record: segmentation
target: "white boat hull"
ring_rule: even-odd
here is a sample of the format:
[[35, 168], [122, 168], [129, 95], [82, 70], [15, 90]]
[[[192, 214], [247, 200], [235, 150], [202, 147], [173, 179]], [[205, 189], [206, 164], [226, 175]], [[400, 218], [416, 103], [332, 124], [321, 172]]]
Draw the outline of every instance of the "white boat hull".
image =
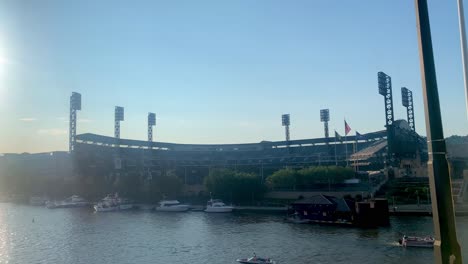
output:
[[104, 207], [94, 206], [95, 211], [98, 212], [105, 212], [118, 211], [119, 209], [120, 208], [116, 206], [114, 207]]

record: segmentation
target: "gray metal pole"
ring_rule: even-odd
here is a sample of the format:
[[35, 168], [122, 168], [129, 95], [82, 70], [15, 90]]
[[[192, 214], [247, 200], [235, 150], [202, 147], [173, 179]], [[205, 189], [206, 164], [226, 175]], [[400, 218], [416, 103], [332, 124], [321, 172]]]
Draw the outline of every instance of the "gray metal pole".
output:
[[428, 170], [432, 203], [433, 218], [435, 235], [434, 251], [435, 263], [447, 264], [451, 263], [462, 264], [461, 251], [457, 239], [450, 177], [446, 157], [446, 147], [444, 138], [435, 69], [429, 18], [427, 0], [415, 0], [420, 61], [423, 94], [425, 110], [427, 138], [429, 159], [428, 164]]
[[461, 47], [462, 61], [464, 77], [465, 94], [467, 114], [467, 119], [468, 117], [468, 74], [467, 59], [468, 53], [467, 48], [466, 37], [465, 22], [463, 4], [463, 0], [458, 0], [458, 7], [459, 23], [460, 35]]

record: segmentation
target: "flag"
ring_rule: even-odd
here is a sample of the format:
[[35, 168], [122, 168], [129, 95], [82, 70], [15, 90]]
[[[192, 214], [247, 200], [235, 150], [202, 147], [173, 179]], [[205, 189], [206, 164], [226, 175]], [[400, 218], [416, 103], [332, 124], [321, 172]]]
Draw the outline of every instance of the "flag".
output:
[[345, 119], [345, 135], [348, 135], [351, 130], [351, 128], [347, 123]]
[[340, 141], [341, 143], [343, 141], [341, 135], [337, 134], [339, 133], [335, 131], [335, 136], [336, 140]]
[[361, 140], [365, 139], [365, 137], [357, 131], [356, 132], [356, 140]]

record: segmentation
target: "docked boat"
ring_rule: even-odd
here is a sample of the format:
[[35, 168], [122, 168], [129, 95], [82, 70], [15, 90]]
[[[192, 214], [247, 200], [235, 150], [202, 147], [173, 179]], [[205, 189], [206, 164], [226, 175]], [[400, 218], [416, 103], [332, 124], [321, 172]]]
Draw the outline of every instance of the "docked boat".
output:
[[222, 213], [233, 212], [231, 211], [235, 208], [232, 206], [228, 206], [218, 199], [210, 199], [207, 203], [206, 209], [204, 210], [205, 212], [214, 213]]
[[116, 211], [120, 209], [118, 202], [117, 197], [110, 195], [108, 195], [95, 205], [93, 207], [96, 212], [105, 212]]
[[50, 209], [61, 208], [68, 208], [81, 207], [85, 207], [90, 205], [90, 203], [83, 198], [77, 195], [74, 195], [62, 201], [49, 201], [46, 203], [46, 207]]
[[39, 196], [31, 196], [29, 200], [29, 204], [35, 206], [44, 206], [48, 200], [48, 198], [47, 197]]
[[296, 213], [291, 215], [290, 215], [284, 219], [285, 221], [285, 222], [297, 224], [306, 224], [311, 222], [311, 220], [302, 218], [298, 213]]
[[133, 207], [133, 203], [129, 200], [124, 198], [120, 198], [117, 193], [114, 195], [108, 195], [97, 204], [93, 206], [96, 212], [106, 212], [132, 209]]
[[249, 258], [237, 259], [236, 261], [243, 264], [274, 264], [277, 263], [269, 258], [265, 258], [257, 257], [254, 253], [254, 256]]
[[422, 237], [406, 236], [406, 235], [402, 237], [404, 238], [399, 239], [399, 244], [406, 247], [417, 247], [432, 248], [434, 245], [434, 241], [436, 240], [432, 237]]
[[181, 204], [179, 201], [175, 200], [163, 200], [162, 202], [161, 200], [155, 208], [156, 211], [169, 212], [184, 212], [189, 210], [190, 206], [185, 204]]

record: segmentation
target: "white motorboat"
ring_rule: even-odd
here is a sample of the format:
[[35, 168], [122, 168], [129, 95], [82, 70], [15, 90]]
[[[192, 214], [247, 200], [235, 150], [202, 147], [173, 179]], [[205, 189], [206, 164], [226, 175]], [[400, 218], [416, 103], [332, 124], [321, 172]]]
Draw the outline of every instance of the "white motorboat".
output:
[[231, 211], [235, 208], [232, 206], [228, 206], [224, 204], [221, 200], [217, 199], [210, 199], [207, 203], [206, 209], [204, 210], [205, 212], [214, 213], [222, 213], [233, 212]]
[[254, 253], [254, 256], [249, 258], [237, 259], [236, 261], [243, 264], [274, 264], [277, 263], [269, 258], [265, 258], [257, 257]]
[[184, 212], [189, 210], [189, 205], [183, 204], [176, 200], [163, 200], [162, 202], [161, 200], [155, 208], [156, 211], [169, 212]]
[[62, 201], [57, 202], [55, 201], [49, 201], [46, 203], [46, 207], [50, 209], [61, 208], [65, 208], [84, 207], [88, 206], [91, 204], [89, 202], [77, 195], [74, 195]]
[[307, 219], [302, 218], [297, 212], [291, 215], [290, 215], [286, 218], [285, 219], [286, 222], [297, 224], [306, 224], [311, 222], [309, 221], [311, 220]]
[[399, 244], [406, 247], [417, 247], [432, 248], [434, 245], [434, 241], [436, 240], [432, 237], [422, 237], [406, 236], [406, 235], [402, 237], [404, 238], [399, 239]]
[[94, 207], [95, 211], [98, 212], [105, 212], [121, 210], [126, 210], [131, 209], [133, 208], [133, 204], [130, 200], [122, 198], [119, 197], [117, 193], [114, 195], [108, 195], [103, 199], [96, 205]]
[[31, 196], [29, 200], [29, 204], [35, 206], [44, 206], [48, 200], [48, 198], [47, 197], [39, 196]]

